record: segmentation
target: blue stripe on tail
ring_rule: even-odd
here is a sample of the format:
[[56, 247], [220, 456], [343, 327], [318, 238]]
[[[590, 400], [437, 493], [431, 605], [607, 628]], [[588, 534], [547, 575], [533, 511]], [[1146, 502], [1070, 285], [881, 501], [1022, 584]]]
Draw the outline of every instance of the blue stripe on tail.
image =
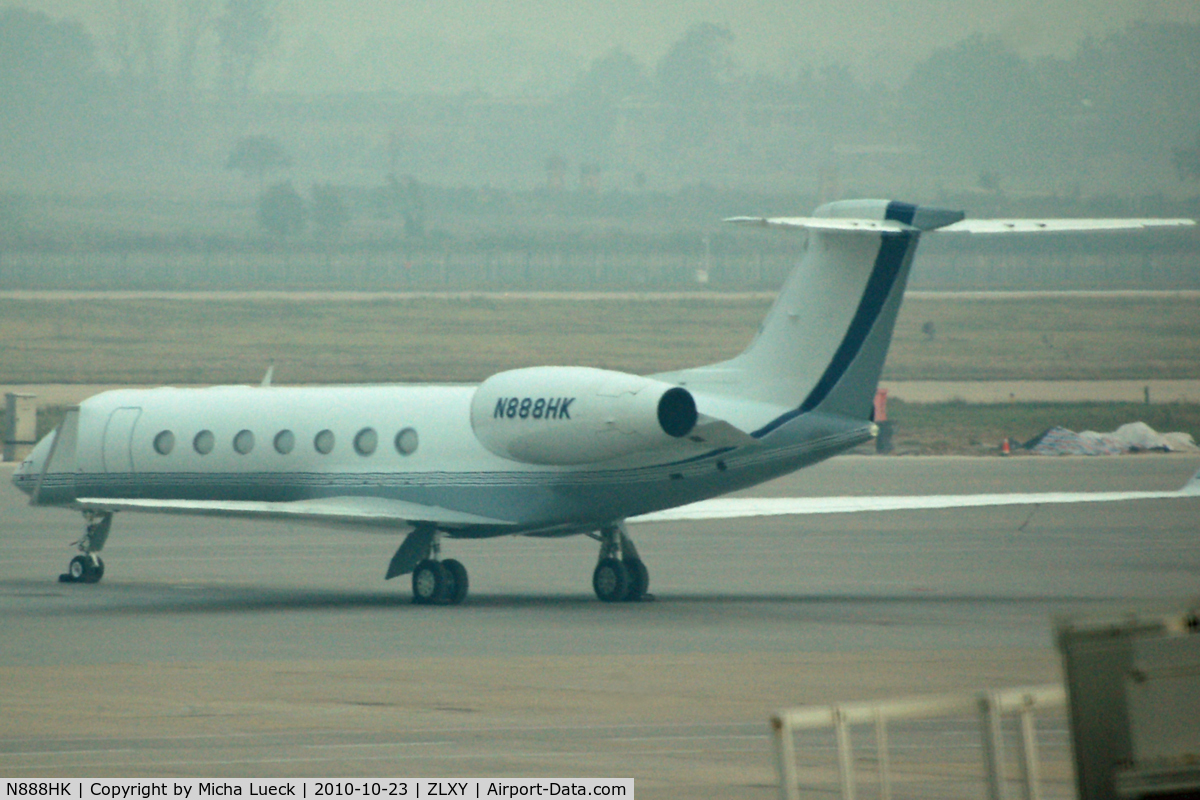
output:
[[[859, 353], [893, 288], [903, 265], [905, 257], [917, 233], [886, 233], [881, 236], [881, 246], [859, 304], [843, 339], [822, 376], [799, 407], [777, 418], [751, 434], [757, 438], [764, 436], [792, 419], [817, 407], [836, 386]], [[891, 201], [886, 208], [885, 219], [911, 225], [917, 209], [915, 205]]]

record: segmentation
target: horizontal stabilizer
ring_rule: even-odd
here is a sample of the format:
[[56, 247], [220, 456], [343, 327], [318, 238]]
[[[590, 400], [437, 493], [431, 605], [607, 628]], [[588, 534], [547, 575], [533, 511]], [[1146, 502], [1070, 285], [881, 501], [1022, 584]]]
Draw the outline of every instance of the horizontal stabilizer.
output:
[[515, 523], [440, 507], [383, 498], [345, 496], [286, 502], [215, 500], [128, 499], [78, 498], [74, 505], [84, 510], [109, 511], [131, 511], [253, 518], [271, 518], [398, 527], [419, 523], [430, 523], [445, 527], [492, 526], [509, 526]]
[[1070, 219], [965, 219], [938, 227], [907, 225], [899, 221], [849, 218], [803, 217], [734, 217], [726, 218], [726, 222], [772, 228], [813, 230], [839, 232], [902, 232], [918, 230], [941, 233], [975, 233], [980, 234], [1135, 230], [1155, 227], [1184, 227], [1196, 225], [1195, 220], [1186, 218]]
[[945, 509], [955, 508], [1105, 502], [1200, 497], [1200, 471], [1180, 489], [1168, 491], [1123, 491], [940, 495], [773, 498], [738, 497], [716, 498], [631, 518], [627, 522], [662, 522], [708, 520], [766, 516], [806, 515], [841, 513]]
[[1132, 230], [1154, 227], [1181, 227], [1195, 225], [1195, 221], [1187, 218], [1146, 218], [1142, 219], [968, 219], [937, 229], [936, 233], [969, 233], [986, 234], [1009, 233], [1067, 232]]
[[733, 217], [723, 220], [731, 223], [781, 229], [803, 229], [836, 232], [906, 232], [916, 230], [914, 227], [895, 220], [879, 220], [852, 218], [820, 217], [784, 217], [774, 218], [752, 217]]

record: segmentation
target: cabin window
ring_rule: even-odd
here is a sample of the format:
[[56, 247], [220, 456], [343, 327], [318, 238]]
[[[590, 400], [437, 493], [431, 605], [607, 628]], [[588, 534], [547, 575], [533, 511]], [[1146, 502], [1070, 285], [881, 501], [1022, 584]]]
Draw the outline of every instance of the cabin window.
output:
[[195, 437], [193, 441], [193, 445], [196, 452], [201, 455], [208, 455], [213, 449], [215, 441], [213, 433], [208, 430], [201, 430]]
[[238, 453], [244, 455], [248, 454], [254, 449], [255, 439], [253, 432], [249, 430], [242, 430], [234, 437], [233, 444], [234, 450]]
[[161, 455], [166, 456], [172, 451], [175, 440], [173, 433], [168, 430], [164, 430], [156, 435], [153, 441], [154, 450]]
[[292, 431], [285, 429], [278, 432], [274, 438], [274, 448], [279, 454], [286, 455], [290, 453], [294, 449], [295, 443], [295, 437]]
[[403, 455], [410, 455], [417, 450], [419, 443], [418, 435], [415, 429], [410, 427], [404, 429], [397, 433], [394, 442], [396, 450]]
[[314, 439], [314, 446], [317, 452], [324, 454], [328, 454], [332, 452], [335, 442], [334, 433], [330, 430], [326, 429], [319, 432]]
[[371, 455], [375, 451], [377, 446], [378, 438], [376, 431], [372, 428], [368, 427], [361, 430], [356, 434], [353, 442], [355, 451], [360, 455], [365, 456]]

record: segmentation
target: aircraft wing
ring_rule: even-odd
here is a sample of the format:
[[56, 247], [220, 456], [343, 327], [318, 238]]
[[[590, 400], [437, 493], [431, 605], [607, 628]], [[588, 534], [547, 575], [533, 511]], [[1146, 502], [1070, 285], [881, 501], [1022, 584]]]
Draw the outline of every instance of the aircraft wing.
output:
[[955, 508], [1105, 502], [1136, 500], [1200, 497], [1200, 471], [1181, 488], [1169, 491], [1066, 492], [988, 494], [777, 498], [730, 497], [712, 499], [631, 518], [627, 522], [663, 522], [720, 519], [762, 516], [801, 515], [879, 511], [944, 509]]
[[384, 498], [344, 496], [288, 502], [246, 501], [78, 498], [74, 505], [83, 510], [106, 511], [138, 511], [173, 514], [285, 519], [386, 527], [405, 527], [419, 523], [431, 523], [449, 528], [476, 526], [513, 526], [513, 522], [440, 507]]

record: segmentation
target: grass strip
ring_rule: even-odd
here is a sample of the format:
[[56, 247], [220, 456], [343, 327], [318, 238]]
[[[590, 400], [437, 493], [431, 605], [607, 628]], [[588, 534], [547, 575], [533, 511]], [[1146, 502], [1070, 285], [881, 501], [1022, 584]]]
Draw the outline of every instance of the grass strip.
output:
[[899, 454], [997, 454], [1002, 440], [1008, 437], [1015, 448], [1055, 425], [1078, 431], [1109, 432], [1126, 423], [1141, 421], [1160, 432], [1183, 431], [1200, 440], [1200, 404], [1188, 403], [1149, 404], [1112, 402], [1026, 402], [1003, 404], [972, 404], [959, 401], [940, 403], [908, 403], [889, 399], [888, 416], [894, 427], [893, 437], [894, 451]]

